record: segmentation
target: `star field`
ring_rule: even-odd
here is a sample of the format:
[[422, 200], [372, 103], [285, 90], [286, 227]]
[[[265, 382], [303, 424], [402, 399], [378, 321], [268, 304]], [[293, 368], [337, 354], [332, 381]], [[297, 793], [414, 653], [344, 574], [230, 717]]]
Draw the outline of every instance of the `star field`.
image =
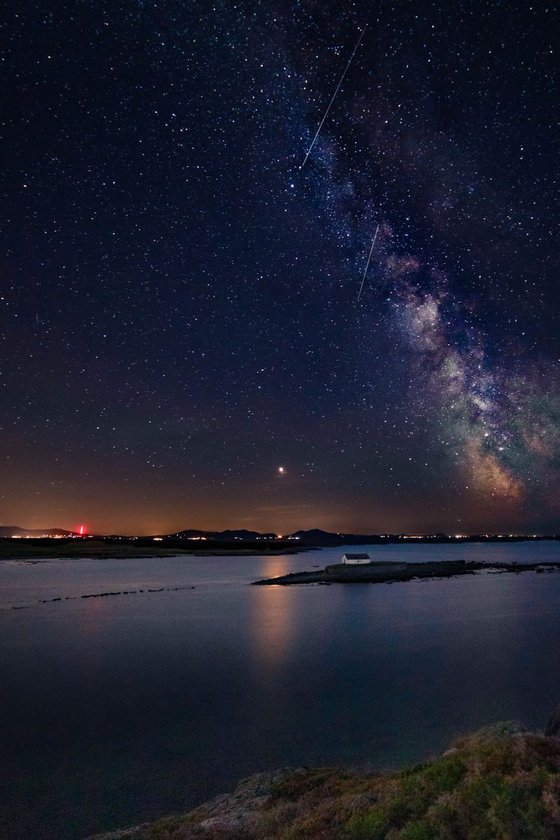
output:
[[[0, 312], [0, 521], [9, 525], [72, 527], [85, 520], [93, 531], [149, 533], [191, 527], [277, 530], [313, 527], [351, 531], [559, 531], [560, 309], [558, 305], [557, 12], [553, 5], [467, 2], [459, 5], [349, 2], [154, 3], [23, 3], [4, 13], [2, 62], [8, 86], [1, 124], [5, 154]], [[366, 31], [305, 165], [304, 157], [364, 25]], [[380, 226], [360, 299], [358, 294], [376, 226]]]

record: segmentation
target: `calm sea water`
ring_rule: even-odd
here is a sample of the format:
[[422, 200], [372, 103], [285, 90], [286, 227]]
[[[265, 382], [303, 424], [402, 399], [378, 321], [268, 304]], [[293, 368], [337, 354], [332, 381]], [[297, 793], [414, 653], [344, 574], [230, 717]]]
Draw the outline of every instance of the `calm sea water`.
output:
[[[249, 581], [338, 561], [343, 548], [291, 556], [268, 558], [201, 557], [136, 560], [53, 560], [36, 563], [0, 562], [0, 788], [0, 836], [12, 840], [69, 840], [186, 809], [233, 786], [243, 775], [287, 765], [323, 764], [386, 769], [421, 760], [443, 749], [455, 735], [500, 719], [516, 718], [540, 728], [560, 697], [560, 574], [478, 575], [458, 579], [386, 585], [249, 587]], [[474, 559], [530, 561], [560, 560], [560, 543], [372, 548], [374, 557], [411, 560]], [[83, 599], [82, 594], [163, 587], [165, 591]]]

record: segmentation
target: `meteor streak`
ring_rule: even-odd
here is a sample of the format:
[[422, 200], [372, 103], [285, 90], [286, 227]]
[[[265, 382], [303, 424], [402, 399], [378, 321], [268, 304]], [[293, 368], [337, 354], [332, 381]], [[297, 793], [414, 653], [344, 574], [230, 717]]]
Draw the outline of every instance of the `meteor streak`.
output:
[[346, 66], [340, 78], [325, 112], [320, 122], [314, 137], [308, 149], [300, 169], [303, 169], [320, 133], [320, 132], [332, 106], [343, 81], [353, 60], [355, 54], [363, 38], [367, 25], [365, 24], [358, 39]]
[[378, 233], [379, 228], [379, 224], [378, 224], [373, 238], [367, 261], [366, 266], [364, 271], [360, 288], [357, 299], [359, 303], [362, 292], [365, 280], [367, 274], [373, 251]]

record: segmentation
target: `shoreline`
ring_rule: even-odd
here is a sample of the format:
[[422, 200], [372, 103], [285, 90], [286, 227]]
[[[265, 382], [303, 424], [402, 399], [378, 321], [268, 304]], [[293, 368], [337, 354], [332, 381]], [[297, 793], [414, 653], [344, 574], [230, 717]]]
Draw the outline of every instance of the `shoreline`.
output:
[[0, 539], [0, 561], [15, 561], [61, 559], [121, 559], [160, 558], [183, 556], [191, 557], [218, 556], [268, 556], [294, 554], [309, 550], [307, 546], [299, 546], [280, 544], [268, 544], [256, 545], [252, 543], [218, 544], [214, 543], [205, 548], [197, 541], [188, 546], [174, 544], [166, 545], [159, 542], [148, 544], [137, 544], [128, 542], [93, 540], [76, 541], [54, 540], [48, 542], [20, 539], [12, 541]]

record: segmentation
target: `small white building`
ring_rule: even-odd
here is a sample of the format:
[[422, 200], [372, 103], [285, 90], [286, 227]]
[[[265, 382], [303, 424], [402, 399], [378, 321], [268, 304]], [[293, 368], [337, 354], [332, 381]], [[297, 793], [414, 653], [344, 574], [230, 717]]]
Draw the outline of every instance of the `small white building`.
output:
[[367, 564], [371, 563], [369, 554], [365, 553], [349, 553], [343, 555], [342, 560], [342, 564], [351, 565], [356, 565]]

